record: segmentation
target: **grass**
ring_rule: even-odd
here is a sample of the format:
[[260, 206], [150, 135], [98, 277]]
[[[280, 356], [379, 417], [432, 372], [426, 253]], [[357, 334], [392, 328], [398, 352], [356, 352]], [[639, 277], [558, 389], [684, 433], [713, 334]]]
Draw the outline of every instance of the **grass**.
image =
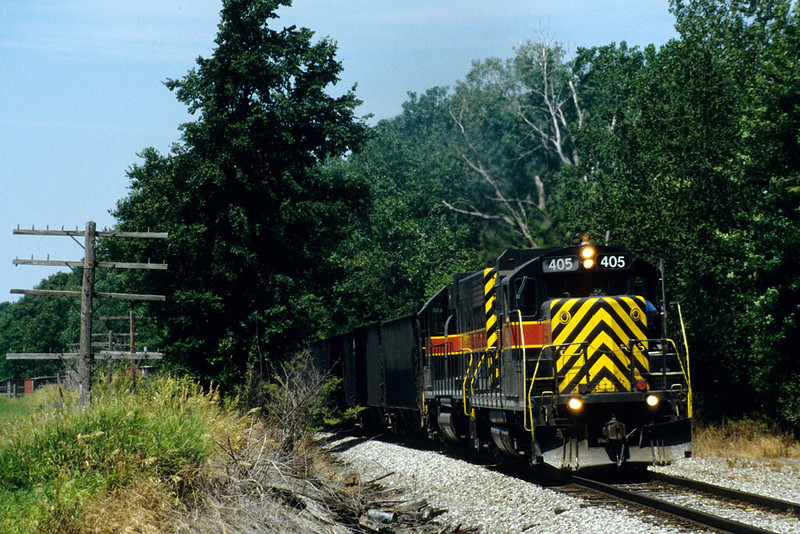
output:
[[3, 406], [0, 422], [0, 531], [6, 533], [52, 532], [61, 533], [122, 531], [135, 522], [159, 532], [159, 522], [168, 520], [166, 512], [187, 487], [188, 483], [213, 453], [222, 433], [236, 428], [242, 417], [221, 405], [216, 393], [206, 393], [190, 380], [160, 377], [142, 382], [134, 391], [130, 382], [120, 378], [94, 389], [91, 407], [83, 411], [78, 410], [76, 395], [63, 395], [56, 387], [45, 388], [32, 397], [11, 402], [14, 406]]
[[775, 426], [765, 422], [746, 418], [738, 421], [726, 421], [718, 425], [696, 426], [693, 435], [693, 455], [700, 457], [715, 456], [733, 458], [740, 458], [764, 460], [772, 460], [780, 458], [800, 458], [800, 444], [796, 441], [791, 433], [782, 431]]
[[34, 404], [26, 401], [30, 399], [15, 399], [4, 396], [0, 396], [0, 421], [6, 420], [15, 417], [25, 417], [30, 411], [34, 410]]
[[224, 404], [215, 392], [205, 392], [189, 378], [149, 377], [135, 387], [123, 377], [93, 386], [91, 407], [80, 411], [76, 394], [54, 387], [40, 389], [32, 397], [16, 400], [0, 399], [0, 532], [7, 534], [47, 533], [62, 534], [137, 532], [142, 533], [179, 532], [298, 531], [320, 531], [339, 521], [356, 526], [369, 501], [360, 485], [341, 475], [341, 470], [316, 444], [306, 429], [307, 423], [322, 414], [319, 394], [325, 395], [325, 379], [303, 365], [284, 366], [275, 384], [266, 384], [262, 407], [244, 413], [233, 404]]
[[[121, 377], [94, 387], [91, 408], [79, 411], [77, 396], [53, 386], [37, 391], [33, 397], [15, 400], [0, 397], [0, 532], [14, 534], [45, 532], [61, 534], [129, 532], [150, 533], [177, 531], [232, 532], [257, 528], [263, 531], [312, 531], [309, 514], [326, 525], [336, 521], [354, 525], [370, 501], [363, 488], [336, 473], [302, 428], [319, 407], [314, 392], [319, 389], [323, 377], [306, 377], [302, 368], [286, 368], [268, 397], [263, 414], [255, 410], [245, 414], [222, 403], [215, 392], [207, 392], [187, 378], [152, 377], [136, 386]], [[752, 459], [800, 458], [800, 445], [789, 435], [765, 423], [749, 419], [694, 429], [694, 455]]]

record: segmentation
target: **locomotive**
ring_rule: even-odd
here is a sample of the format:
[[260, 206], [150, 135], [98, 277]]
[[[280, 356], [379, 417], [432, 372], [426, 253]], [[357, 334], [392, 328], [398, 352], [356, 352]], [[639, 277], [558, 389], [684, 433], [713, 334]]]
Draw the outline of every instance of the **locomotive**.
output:
[[432, 438], [450, 442], [568, 470], [607, 465], [664, 464], [691, 453], [691, 389], [688, 355], [668, 335], [663, 260], [656, 265], [619, 246], [592, 244], [585, 235], [569, 247], [507, 250], [489, 267], [479, 272], [458, 274], [411, 315], [371, 324], [310, 345], [313, 364], [342, 379], [341, 402], [346, 406], [366, 406], [365, 419], [395, 432], [423, 432]]

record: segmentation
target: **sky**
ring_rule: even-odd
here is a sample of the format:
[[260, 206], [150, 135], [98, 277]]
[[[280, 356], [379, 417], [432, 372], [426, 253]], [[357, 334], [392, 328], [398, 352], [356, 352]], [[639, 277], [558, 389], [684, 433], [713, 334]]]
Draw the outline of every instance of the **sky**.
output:
[[[14, 258], [81, 260], [82, 247], [69, 237], [13, 235], [13, 229], [84, 229], [86, 221], [96, 221], [98, 229], [111, 228], [115, 222], [109, 211], [128, 193], [127, 169], [141, 161], [137, 154], [151, 145], [164, 154], [180, 139], [179, 125], [193, 119], [162, 82], [181, 77], [195, 67], [197, 57], [211, 57], [222, 0], [0, 0], [0, 250], [0, 302], [19, 300], [11, 288], [32, 288], [59, 268], [13, 264]], [[275, 26], [302, 25], [336, 41], [344, 70], [337, 88], [344, 90], [357, 84], [356, 94], [363, 102], [356, 114], [371, 115], [370, 123], [400, 114], [408, 92], [421, 93], [434, 86], [452, 86], [469, 72], [472, 60], [513, 57], [515, 47], [545, 34], [570, 50], [624, 41], [630, 46], [661, 45], [676, 36], [667, 0], [297, 0], [293, 6], [281, 8]], [[119, 258], [123, 261], [138, 261], [142, 258]]]

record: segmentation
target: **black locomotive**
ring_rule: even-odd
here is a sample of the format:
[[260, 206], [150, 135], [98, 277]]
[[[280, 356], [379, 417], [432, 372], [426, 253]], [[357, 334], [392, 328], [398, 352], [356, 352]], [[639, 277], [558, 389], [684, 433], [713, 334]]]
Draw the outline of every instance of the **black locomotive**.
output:
[[424, 431], [431, 437], [469, 445], [477, 449], [527, 458], [531, 464], [548, 464], [565, 470], [612, 464], [663, 464], [691, 453], [691, 393], [688, 359], [668, 337], [663, 269], [618, 246], [595, 246], [585, 237], [572, 247], [505, 251], [492, 267], [476, 273], [459, 275], [427, 301], [416, 314], [374, 324], [312, 344], [310, 353], [315, 364], [343, 379], [342, 403], [347, 406], [365, 405], [367, 418], [396, 432]]

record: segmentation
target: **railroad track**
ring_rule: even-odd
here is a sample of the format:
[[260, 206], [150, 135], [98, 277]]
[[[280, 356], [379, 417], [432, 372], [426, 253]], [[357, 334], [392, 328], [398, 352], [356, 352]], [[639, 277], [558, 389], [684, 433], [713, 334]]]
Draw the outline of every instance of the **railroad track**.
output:
[[686, 488], [711, 494], [722, 498], [751, 504], [771, 510], [779, 512], [784, 512], [800, 518], [800, 503], [792, 502], [755, 494], [748, 493], [682, 477], [678, 477], [656, 472], [648, 471], [647, 475], [649, 480]]
[[[569, 493], [576, 493], [575, 486], [589, 489], [594, 492], [679, 518], [679, 524], [686, 521], [713, 531], [748, 534], [774, 533], [774, 531], [725, 517], [723, 513], [703, 511], [703, 508], [741, 508], [761, 515], [770, 514], [779, 520], [798, 522], [797, 519], [800, 514], [800, 504], [742, 492], [687, 479], [656, 473], [648, 472], [643, 474], [644, 482], [608, 483], [596, 479], [573, 475], [566, 477], [570, 485], [565, 487]], [[595, 495], [588, 500], [597, 502], [599, 498]], [[793, 532], [800, 531], [800, 523]], [[713, 501], [718, 504], [708, 504]]]
[[[497, 463], [487, 463], [487, 456], [475, 452], [470, 449], [445, 452], [431, 441], [402, 439], [391, 436], [382, 436], [383, 441], [401, 442], [403, 446], [438, 451], [537, 485], [584, 499], [588, 506], [620, 506], [621, 502], [635, 509], [647, 511], [657, 525], [669, 524], [687, 532], [724, 532], [750, 534], [783, 532], [800, 533], [800, 504], [730, 489], [693, 480], [645, 470], [608, 470], [581, 472], [580, 476], [549, 468], [531, 469], [526, 463], [506, 459]], [[781, 524], [781, 528], [758, 526], [726, 517], [724, 510], [737, 507], [740, 513], [745, 510], [746, 521], [757, 518], [754, 522], [763, 525]]]

